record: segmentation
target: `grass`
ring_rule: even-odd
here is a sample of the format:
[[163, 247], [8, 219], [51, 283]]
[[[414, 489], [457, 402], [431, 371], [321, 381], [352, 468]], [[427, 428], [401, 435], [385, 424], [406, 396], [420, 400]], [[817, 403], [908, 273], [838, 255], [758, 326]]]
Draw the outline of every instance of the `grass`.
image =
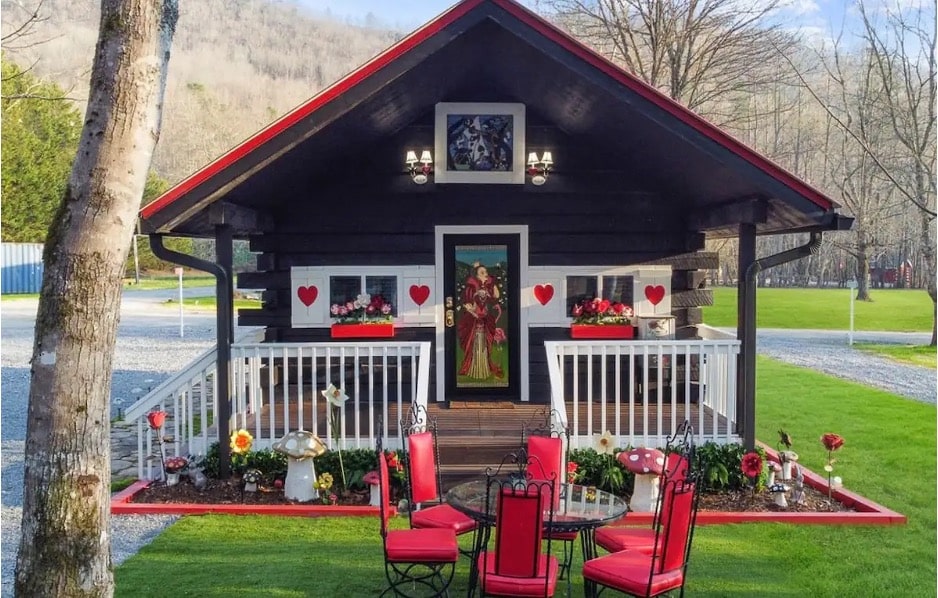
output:
[[[699, 527], [696, 534], [687, 587], [688, 595], [709, 597], [790, 596], [834, 597], [847, 596], [881, 597], [934, 595], [936, 536], [936, 407], [762, 358], [758, 362], [757, 436], [774, 446], [779, 427], [791, 433], [801, 464], [820, 472], [827, 456], [818, 438], [825, 432], [841, 433], [847, 443], [836, 455], [835, 471], [849, 488], [908, 516], [908, 525], [892, 527], [800, 526], [788, 524], [745, 524]], [[385, 587], [378, 524], [375, 518], [292, 518], [241, 516], [184, 517], [117, 569], [117, 597], [174, 596], [241, 597], [375, 596]], [[468, 563], [460, 559], [451, 595], [466, 593]], [[573, 574], [573, 595], [582, 595], [582, 578]], [[392, 524], [403, 528], [406, 520], [397, 517]], [[579, 550], [573, 571], [580, 568]]]
[[[188, 297], [183, 299], [183, 305], [196, 308], [214, 310], [216, 309], [216, 299], [213, 294], [212, 296], [208, 296]], [[234, 303], [234, 309], [245, 308], [258, 308], [262, 307], [262, 302], [258, 299], [235, 298]], [[163, 304], [168, 307], [178, 307], [179, 304], [177, 299], [168, 299]]]
[[852, 346], [861, 351], [886, 357], [900, 363], [936, 369], [936, 347], [909, 345], [881, 344], [863, 343], [856, 343]]
[[[851, 291], [847, 289], [759, 288], [757, 292], [757, 326], [763, 328], [848, 330]], [[872, 302], [854, 301], [854, 330], [867, 331], [928, 332], [932, 330], [934, 307], [926, 292], [922, 290], [875, 289], [871, 291]], [[737, 291], [735, 287], [717, 287], [713, 289], [714, 305], [703, 308], [704, 320], [708, 325], [719, 327], [735, 327], [737, 323]]]
[[[135, 283], [132, 278], [124, 280], [124, 290], [153, 290], [174, 289], [179, 287], [179, 276], [171, 275], [160, 276], [142, 277], [139, 283]], [[216, 280], [213, 276], [200, 274], [194, 275], [189, 275], [183, 274], [183, 287], [214, 287]]]

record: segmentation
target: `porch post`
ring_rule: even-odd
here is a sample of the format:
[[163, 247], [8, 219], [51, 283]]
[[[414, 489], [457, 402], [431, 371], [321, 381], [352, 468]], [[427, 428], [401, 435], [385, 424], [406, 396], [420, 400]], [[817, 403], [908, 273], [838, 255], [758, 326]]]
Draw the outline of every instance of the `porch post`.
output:
[[228, 477], [230, 464], [230, 450], [229, 446], [231, 405], [230, 388], [230, 365], [231, 345], [233, 338], [233, 287], [232, 280], [233, 258], [233, 235], [231, 225], [220, 224], [215, 226], [215, 241], [216, 263], [225, 272], [226, 276], [216, 278], [216, 292], [217, 360], [218, 415], [217, 426], [219, 437], [219, 476], [223, 479]]
[[741, 223], [739, 227], [738, 278], [738, 314], [737, 337], [741, 343], [737, 371], [737, 434], [742, 435], [744, 447], [748, 450], [755, 448], [755, 399], [756, 321], [756, 301], [755, 284], [750, 285], [747, 277], [750, 267], [756, 260], [756, 226], [751, 223]]

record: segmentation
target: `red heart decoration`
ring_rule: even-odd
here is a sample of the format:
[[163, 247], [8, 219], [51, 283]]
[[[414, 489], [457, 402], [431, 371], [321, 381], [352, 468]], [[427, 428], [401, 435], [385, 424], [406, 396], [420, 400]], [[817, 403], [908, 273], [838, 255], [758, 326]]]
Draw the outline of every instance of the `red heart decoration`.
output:
[[552, 298], [554, 294], [554, 289], [552, 285], [548, 283], [543, 285], [539, 284], [534, 287], [534, 292], [535, 298], [539, 301], [541, 305], [546, 305]]
[[426, 302], [430, 294], [430, 288], [426, 285], [411, 285], [409, 292], [411, 298], [417, 306], [421, 306]]
[[297, 292], [298, 297], [303, 304], [308, 307], [314, 303], [318, 296], [318, 290], [316, 286], [311, 285], [307, 287], [302, 286], [298, 287]]
[[651, 286], [653, 285], [647, 285], [644, 292], [647, 299], [654, 305], [656, 305], [662, 301], [665, 295], [665, 288], [661, 285]]

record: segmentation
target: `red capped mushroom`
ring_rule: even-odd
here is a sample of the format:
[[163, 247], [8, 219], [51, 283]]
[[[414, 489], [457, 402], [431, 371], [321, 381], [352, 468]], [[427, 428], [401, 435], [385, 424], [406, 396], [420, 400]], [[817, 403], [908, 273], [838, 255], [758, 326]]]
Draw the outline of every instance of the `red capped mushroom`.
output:
[[369, 506], [380, 506], [380, 483], [379, 472], [376, 470], [372, 470], [364, 475], [362, 479], [363, 483], [370, 485], [370, 499]]
[[657, 449], [641, 447], [619, 453], [618, 459], [626, 469], [635, 474], [635, 480], [634, 489], [630, 503], [631, 511], [642, 511], [649, 512], [654, 511], [658, 499], [660, 476], [664, 470], [665, 457], [664, 453]]

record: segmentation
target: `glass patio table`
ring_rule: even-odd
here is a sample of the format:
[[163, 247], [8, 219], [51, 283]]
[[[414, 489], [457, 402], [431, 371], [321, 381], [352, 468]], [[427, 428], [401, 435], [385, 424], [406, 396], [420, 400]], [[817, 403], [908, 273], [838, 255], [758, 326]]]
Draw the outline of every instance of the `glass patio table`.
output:
[[[556, 532], [579, 531], [584, 562], [597, 556], [594, 534], [595, 529], [626, 514], [628, 506], [621, 497], [594, 487], [565, 483], [560, 485], [558, 503], [547, 531]], [[494, 495], [487, 501], [487, 480], [483, 478], [462, 483], [451, 488], [445, 495], [445, 501], [453, 507], [479, 523], [479, 531], [476, 535], [473, 558], [469, 596], [474, 593], [476, 558], [487, 544], [491, 529], [496, 523], [496, 500]], [[499, 488], [495, 483], [492, 487], [493, 494]]]

